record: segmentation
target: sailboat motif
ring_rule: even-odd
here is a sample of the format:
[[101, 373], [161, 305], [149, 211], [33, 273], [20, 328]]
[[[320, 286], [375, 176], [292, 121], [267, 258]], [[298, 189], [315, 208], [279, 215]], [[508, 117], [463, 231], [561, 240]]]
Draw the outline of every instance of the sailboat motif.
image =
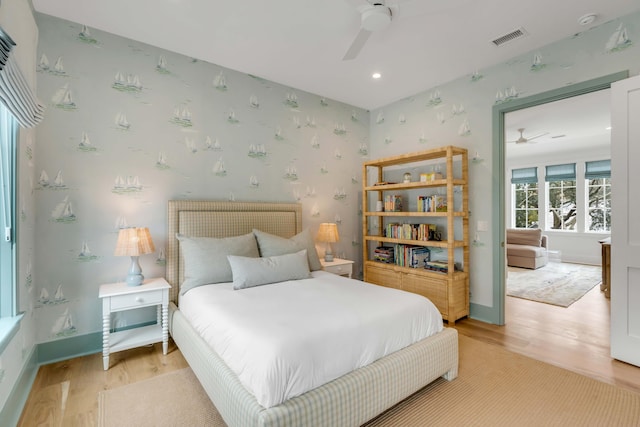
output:
[[497, 91], [495, 102], [497, 104], [509, 101], [518, 98], [519, 94], [515, 87], [511, 85], [511, 87], [507, 89], [503, 92], [500, 90]]
[[357, 112], [354, 110], [352, 110], [351, 115], [351, 121], [356, 122], [360, 121], [359, 120]]
[[387, 135], [384, 139], [384, 143], [387, 144], [389, 144], [393, 142], [393, 139], [389, 136]]
[[295, 201], [299, 202], [301, 199], [300, 193], [298, 189], [294, 188], [292, 191], [293, 196]]
[[418, 139], [418, 142], [421, 143], [426, 143], [427, 141], [426, 134], [425, 136], [424, 130], [420, 135]]
[[62, 288], [62, 284], [58, 285], [58, 286], [54, 295], [53, 301], [54, 303], [58, 303], [65, 302], [66, 300], [63, 293]]
[[376, 124], [382, 124], [384, 121], [384, 114], [381, 110], [381, 112], [379, 112], [376, 118]]
[[621, 22], [620, 24], [614, 33], [610, 37], [605, 46], [607, 52], [614, 52], [619, 51], [631, 46], [632, 42], [628, 37], [628, 33], [626, 28]]
[[57, 58], [57, 59], [52, 70], [48, 70], [53, 74], [58, 75], [62, 75], [66, 74], [64, 70], [63, 60], [61, 56]]
[[460, 106], [456, 106], [455, 103], [452, 107], [452, 115], [455, 116], [464, 114], [466, 112], [464, 106], [461, 104]]
[[344, 188], [340, 189], [337, 189], [337, 187], [334, 191], [334, 196], [332, 197], [336, 200], [341, 200], [346, 198], [347, 196], [346, 192]]
[[320, 148], [320, 144], [319, 139], [317, 134], [315, 134], [312, 138], [310, 143], [312, 148], [316, 148], [316, 149]]
[[334, 217], [334, 222], [338, 224], [341, 224], [342, 222], [341, 216], [337, 213], [336, 213]]
[[399, 124], [405, 124], [406, 122], [406, 116], [404, 114], [400, 114], [398, 120]]
[[163, 74], [169, 74], [170, 72], [167, 67], [167, 61], [165, 56], [164, 55], [160, 55], [156, 67], [156, 71]]
[[248, 156], [251, 157], [256, 158], [261, 157], [265, 157], [267, 156], [267, 152], [264, 144], [250, 144], [249, 149]]
[[87, 261], [97, 259], [97, 256], [93, 255], [86, 241], [83, 241], [82, 246], [82, 247], [79, 254], [78, 255], [78, 259], [82, 261]]
[[347, 131], [346, 126], [342, 123], [336, 123], [334, 127], [334, 133], [337, 135], [343, 135], [347, 133]]
[[[212, 146], [212, 150], [217, 151], [222, 151], [222, 148], [220, 143], [218, 139], [216, 138]], [[209, 138], [208, 142], [210, 143], [211, 141]]]
[[235, 201], [235, 194], [232, 192], [229, 193], [228, 201], [232, 201], [231, 202]]
[[72, 317], [67, 308], [62, 315], [54, 322], [52, 329], [52, 335], [59, 337], [69, 336], [77, 333], [77, 329], [73, 323]]
[[63, 201], [56, 205], [54, 209], [51, 214], [54, 221], [59, 222], [67, 223], [76, 221], [76, 216], [73, 211], [71, 203], [69, 200], [68, 196], [66, 196]]
[[227, 121], [230, 123], [234, 124], [239, 122], [239, 121], [236, 117], [234, 110], [230, 110], [230, 111], [227, 117]]
[[442, 102], [441, 95], [439, 91], [440, 90], [435, 90], [434, 92], [430, 94], [428, 102], [428, 105], [432, 106], [440, 104]]
[[256, 95], [251, 95], [249, 99], [249, 105], [254, 108], [259, 108], [259, 104], [260, 106], [258, 99]]
[[292, 119], [292, 120], [294, 124], [295, 128], [300, 128], [301, 126], [300, 120], [298, 116], [294, 116]]
[[357, 184], [358, 182], [358, 178], [356, 173], [353, 173], [351, 178], [351, 182], [354, 184]]
[[256, 188], [260, 187], [259, 186], [259, 181], [256, 175], [251, 175], [249, 179], [249, 183], [251, 187]]
[[48, 71], [50, 67], [49, 61], [46, 55], [46, 54], [43, 53], [40, 58], [38, 66], [41, 71]]
[[156, 258], [156, 264], [159, 265], [166, 265], [166, 259], [165, 252], [163, 247], [161, 247], [158, 252], [158, 254]]
[[41, 304], [46, 304], [50, 302], [50, 297], [48, 291], [44, 288], [42, 288], [39, 295], [38, 302], [43, 303]]
[[483, 75], [477, 70], [473, 72], [471, 76], [471, 81], [474, 82], [478, 81], [483, 78]]
[[320, 169], [320, 172], [323, 174], [327, 174], [329, 172], [327, 167], [326, 164], [323, 164]]
[[173, 116], [170, 121], [175, 124], [185, 127], [192, 127], [192, 114], [189, 109], [185, 106], [181, 107], [177, 107], [174, 109]]
[[115, 229], [117, 230], [125, 228], [128, 228], [128, 223], [125, 216], [119, 216], [116, 218], [115, 225]]
[[134, 75], [128, 74], [126, 78], [119, 70], [114, 77], [114, 81], [112, 85], [113, 88], [121, 91], [130, 92], [137, 92], [141, 91], [143, 87], [138, 75]]
[[97, 149], [92, 144], [86, 132], [83, 132], [82, 135], [80, 143], [78, 145], [78, 149], [82, 151], [96, 151]]
[[326, 97], [325, 99], [324, 97], [320, 99], [320, 104], [325, 107], [329, 105], [326, 99]]
[[339, 160], [342, 159], [342, 155], [340, 150], [337, 147], [334, 152], [334, 157]]
[[459, 128], [458, 133], [461, 136], [467, 136], [471, 134], [471, 130], [470, 129], [468, 120], [465, 119], [464, 121]]
[[52, 99], [53, 104], [57, 107], [63, 109], [68, 110], [72, 110], [77, 108], [72, 96], [68, 83], [64, 85], [64, 86], [57, 90]]
[[164, 152], [159, 152], [157, 161], [156, 162], [156, 167], [159, 169], [168, 169], [169, 167], [169, 165], [167, 163], [166, 156]]
[[308, 197], [316, 197], [316, 191], [315, 187], [311, 188], [312, 187], [307, 187], [306, 190], [305, 196]]
[[57, 173], [55, 179], [54, 177], [53, 187], [57, 188], [58, 189], [62, 188], [66, 188], [66, 184], [65, 186], [64, 181], [62, 174], [62, 172], [60, 169]]
[[25, 273], [25, 286], [30, 287], [32, 283], [32, 265], [31, 261], [26, 262]]
[[192, 153], [196, 153], [198, 151], [197, 148], [196, 144], [194, 140], [187, 137], [185, 137], [185, 145], [188, 150]]
[[226, 91], [227, 89], [227, 85], [226, 78], [222, 70], [221, 72], [216, 76], [214, 78], [213, 82], [213, 86], [217, 89], [222, 91]]
[[306, 126], [309, 127], [315, 128], [316, 126], [315, 118], [307, 116], [306, 121]]
[[298, 180], [298, 176], [296, 167], [294, 166], [289, 166], [285, 169], [285, 173], [284, 178], [293, 181]]
[[364, 156], [368, 155], [368, 147], [366, 143], [360, 143], [358, 153], [359, 151], [359, 154]]
[[542, 69], [547, 66], [542, 61], [542, 56], [540, 53], [536, 53], [534, 56], [531, 67], [530, 68], [531, 71], [537, 71]]
[[226, 168], [224, 162], [222, 158], [219, 158], [215, 163], [213, 167], [213, 173], [217, 176], [225, 176], [227, 172], [226, 173]]
[[124, 113], [118, 112], [115, 117], [114, 122], [118, 129], [125, 130], [129, 130], [129, 129], [131, 125], [128, 121], [126, 116]]
[[286, 96], [284, 103], [289, 106], [296, 108], [298, 107], [298, 102], [297, 95], [293, 92], [288, 92], [287, 91]]
[[48, 175], [45, 170], [42, 170], [39, 178], [38, 182], [42, 187], [46, 187], [50, 184]]
[[92, 36], [90, 31], [88, 27], [85, 25], [83, 25], [81, 30], [79, 34], [78, 33], [78, 38], [82, 41], [88, 43], [93, 44], [97, 43], [97, 40]]
[[316, 204], [318, 203], [314, 204], [311, 210], [311, 216], [314, 217], [318, 217], [320, 214], [320, 210], [318, 204]]
[[284, 139], [281, 127], [279, 126], [278, 126], [275, 131], [274, 135], [274, 139], [280, 141]]
[[140, 182], [138, 176], [127, 176], [126, 179], [119, 175], [118, 175], [115, 180], [114, 184], [112, 188], [112, 192], [117, 193], [124, 193], [137, 192], [142, 191], [143, 187]]

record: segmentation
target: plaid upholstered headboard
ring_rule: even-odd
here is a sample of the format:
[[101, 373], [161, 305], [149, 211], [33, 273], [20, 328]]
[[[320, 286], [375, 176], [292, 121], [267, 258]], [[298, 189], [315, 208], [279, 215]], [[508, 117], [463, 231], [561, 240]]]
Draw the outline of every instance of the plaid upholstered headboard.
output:
[[177, 297], [179, 293], [179, 287], [183, 280], [183, 261], [176, 233], [197, 237], [230, 237], [249, 233], [255, 228], [265, 232], [287, 238], [292, 237], [302, 231], [302, 212], [301, 205], [296, 203], [239, 202], [197, 200], [171, 200], [168, 204], [168, 210], [166, 268], [166, 279], [172, 287], [170, 294], [170, 300], [177, 304]]

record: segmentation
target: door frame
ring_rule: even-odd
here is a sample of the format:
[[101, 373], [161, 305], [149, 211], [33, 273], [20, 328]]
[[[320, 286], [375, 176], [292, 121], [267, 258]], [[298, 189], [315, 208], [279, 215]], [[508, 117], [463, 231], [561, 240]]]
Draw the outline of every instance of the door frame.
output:
[[498, 206], [493, 212], [492, 218], [493, 288], [492, 307], [476, 307], [477, 318], [499, 325], [505, 325], [506, 275], [505, 235], [506, 231], [505, 217], [506, 165], [505, 159], [506, 153], [504, 129], [505, 121], [505, 115], [510, 112], [609, 88], [613, 82], [625, 79], [630, 73], [626, 70], [583, 82], [570, 85], [493, 106], [492, 111], [492, 198], [494, 206]]

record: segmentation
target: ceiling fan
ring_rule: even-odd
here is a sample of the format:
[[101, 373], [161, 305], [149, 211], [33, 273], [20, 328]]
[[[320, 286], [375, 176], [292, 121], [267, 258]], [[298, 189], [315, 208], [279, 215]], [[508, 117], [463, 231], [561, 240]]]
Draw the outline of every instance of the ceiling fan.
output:
[[360, 29], [354, 40], [344, 56], [342, 60], [351, 60], [357, 57], [372, 33], [387, 28], [398, 11], [398, 6], [396, 3], [392, 4], [383, 0], [368, 0], [363, 3], [359, 1], [350, 1], [350, 3], [355, 3], [356, 8], [361, 16], [361, 22]]
[[519, 128], [518, 131], [520, 133], [520, 137], [518, 139], [511, 141], [506, 141], [509, 143], [523, 144], [526, 143], [536, 143], [533, 140], [548, 134], [550, 132], [545, 132], [528, 138], [523, 135], [525, 128]]

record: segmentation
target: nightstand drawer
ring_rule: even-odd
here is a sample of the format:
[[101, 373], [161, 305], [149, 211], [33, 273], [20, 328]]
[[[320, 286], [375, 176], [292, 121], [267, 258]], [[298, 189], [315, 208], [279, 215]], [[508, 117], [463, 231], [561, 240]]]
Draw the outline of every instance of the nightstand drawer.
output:
[[163, 290], [159, 289], [153, 291], [113, 296], [110, 299], [111, 311], [116, 311], [130, 309], [138, 307], [161, 304], [163, 299]]
[[352, 265], [350, 264], [346, 264], [344, 265], [325, 266], [324, 269], [327, 272], [339, 275], [351, 275], [352, 273]]

